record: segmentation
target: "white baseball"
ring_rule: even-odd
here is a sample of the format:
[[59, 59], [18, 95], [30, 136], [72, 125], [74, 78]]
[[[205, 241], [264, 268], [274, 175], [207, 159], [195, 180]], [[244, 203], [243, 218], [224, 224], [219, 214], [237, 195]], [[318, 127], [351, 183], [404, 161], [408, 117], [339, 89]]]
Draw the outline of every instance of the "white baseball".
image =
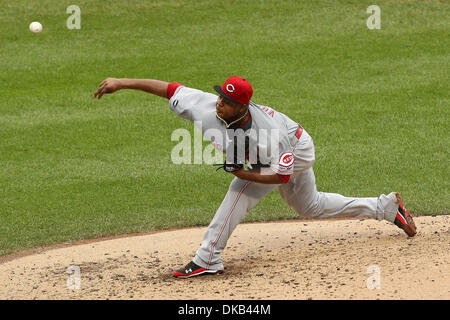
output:
[[30, 31], [36, 34], [41, 32], [43, 27], [42, 28], [42, 24], [38, 22], [32, 22], [29, 27]]

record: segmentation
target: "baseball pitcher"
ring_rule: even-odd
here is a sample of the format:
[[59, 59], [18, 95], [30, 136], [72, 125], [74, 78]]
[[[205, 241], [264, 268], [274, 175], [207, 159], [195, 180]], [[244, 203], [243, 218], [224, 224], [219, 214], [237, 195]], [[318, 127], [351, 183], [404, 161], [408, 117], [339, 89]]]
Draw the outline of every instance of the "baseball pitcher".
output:
[[390, 221], [403, 230], [410, 238], [416, 234], [416, 226], [410, 213], [404, 206], [402, 199], [397, 192], [370, 198], [359, 198], [345, 197], [339, 194], [319, 192], [316, 187], [313, 165], [315, 160], [314, 144], [312, 138], [300, 124], [270, 107], [256, 104], [251, 100], [253, 93], [252, 87], [246, 79], [239, 77], [229, 77], [222, 86], [213, 86], [218, 95], [187, 87], [180, 84], [148, 79], [123, 79], [107, 78], [100, 85], [93, 97], [99, 99], [105, 94], [113, 93], [120, 89], [137, 89], [169, 99], [170, 109], [179, 116], [188, 119], [200, 127], [205, 138], [226, 155], [226, 161], [218, 167], [235, 176], [220, 206], [208, 227], [203, 240], [192, 261], [183, 268], [173, 272], [174, 277], [185, 278], [207, 274], [223, 273], [224, 268], [221, 255], [232, 232], [247, 213], [266, 195], [277, 187], [283, 200], [300, 214], [318, 218], [345, 217], [368, 217], [373, 219]]

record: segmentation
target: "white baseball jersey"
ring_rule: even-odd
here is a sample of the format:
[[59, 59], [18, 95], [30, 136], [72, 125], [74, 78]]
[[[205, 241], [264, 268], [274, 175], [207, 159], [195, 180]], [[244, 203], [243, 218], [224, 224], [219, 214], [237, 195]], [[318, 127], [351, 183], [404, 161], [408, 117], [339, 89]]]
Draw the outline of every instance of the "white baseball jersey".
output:
[[310, 136], [294, 121], [285, 115], [269, 107], [258, 105], [252, 102], [248, 103], [251, 120], [248, 124], [241, 128], [234, 126], [227, 128], [224, 122], [216, 116], [216, 109], [217, 95], [196, 89], [180, 86], [170, 99], [170, 108], [178, 115], [193, 122], [201, 130], [204, 137], [212, 143], [218, 149], [228, 155], [228, 151], [233, 135], [240, 129], [249, 141], [249, 153], [247, 161], [251, 164], [261, 163], [267, 165], [276, 173], [283, 175], [291, 175], [294, 171], [301, 170], [301, 160], [296, 167], [296, 159], [301, 158], [301, 154], [294, 153], [295, 148], [299, 141], [299, 132], [305, 140]]

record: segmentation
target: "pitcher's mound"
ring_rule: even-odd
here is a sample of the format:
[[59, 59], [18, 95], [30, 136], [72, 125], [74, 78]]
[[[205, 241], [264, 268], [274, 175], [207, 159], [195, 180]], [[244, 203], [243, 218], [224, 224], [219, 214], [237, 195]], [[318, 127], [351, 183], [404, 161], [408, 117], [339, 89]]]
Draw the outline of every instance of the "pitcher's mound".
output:
[[171, 278], [171, 272], [187, 264], [193, 257], [203, 238], [206, 227], [162, 232], [149, 235], [135, 236], [47, 250], [37, 254], [20, 257], [0, 264], [0, 299], [232, 299], [437, 299], [450, 299], [450, 216], [415, 217], [418, 234], [413, 238], [409, 238], [393, 224], [371, 220], [334, 220], [241, 224], [236, 228], [222, 256], [225, 267], [225, 274], [185, 279]]

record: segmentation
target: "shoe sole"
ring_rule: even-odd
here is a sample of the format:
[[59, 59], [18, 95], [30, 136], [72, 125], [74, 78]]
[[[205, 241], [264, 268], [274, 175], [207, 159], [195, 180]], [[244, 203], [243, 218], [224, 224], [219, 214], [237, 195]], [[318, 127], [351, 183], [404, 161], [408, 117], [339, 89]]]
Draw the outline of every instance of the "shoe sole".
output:
[[208, 275], [221, 274], [225, 271], [221, 270], [203, 270], [203, 271], [191, 274], [187, 274], [187, 275], [181, 273], [178, 275], [177, 275], [173, 273], [173, 276], [177, 278], [188, 278], [197, 276]]
[[400, 220], [401, 221], [401, 225], [396, 225], [398, 226], [410, 237], [412, 237], [416, 235], [416, 227], [412, 216], [406, 208], [404, 207], [402, 199], [399, 193], [394, 191], [399, 207], [403, 210], [404, 214], [403, 216], [398, 210], [397, 213], [396, 219]]

